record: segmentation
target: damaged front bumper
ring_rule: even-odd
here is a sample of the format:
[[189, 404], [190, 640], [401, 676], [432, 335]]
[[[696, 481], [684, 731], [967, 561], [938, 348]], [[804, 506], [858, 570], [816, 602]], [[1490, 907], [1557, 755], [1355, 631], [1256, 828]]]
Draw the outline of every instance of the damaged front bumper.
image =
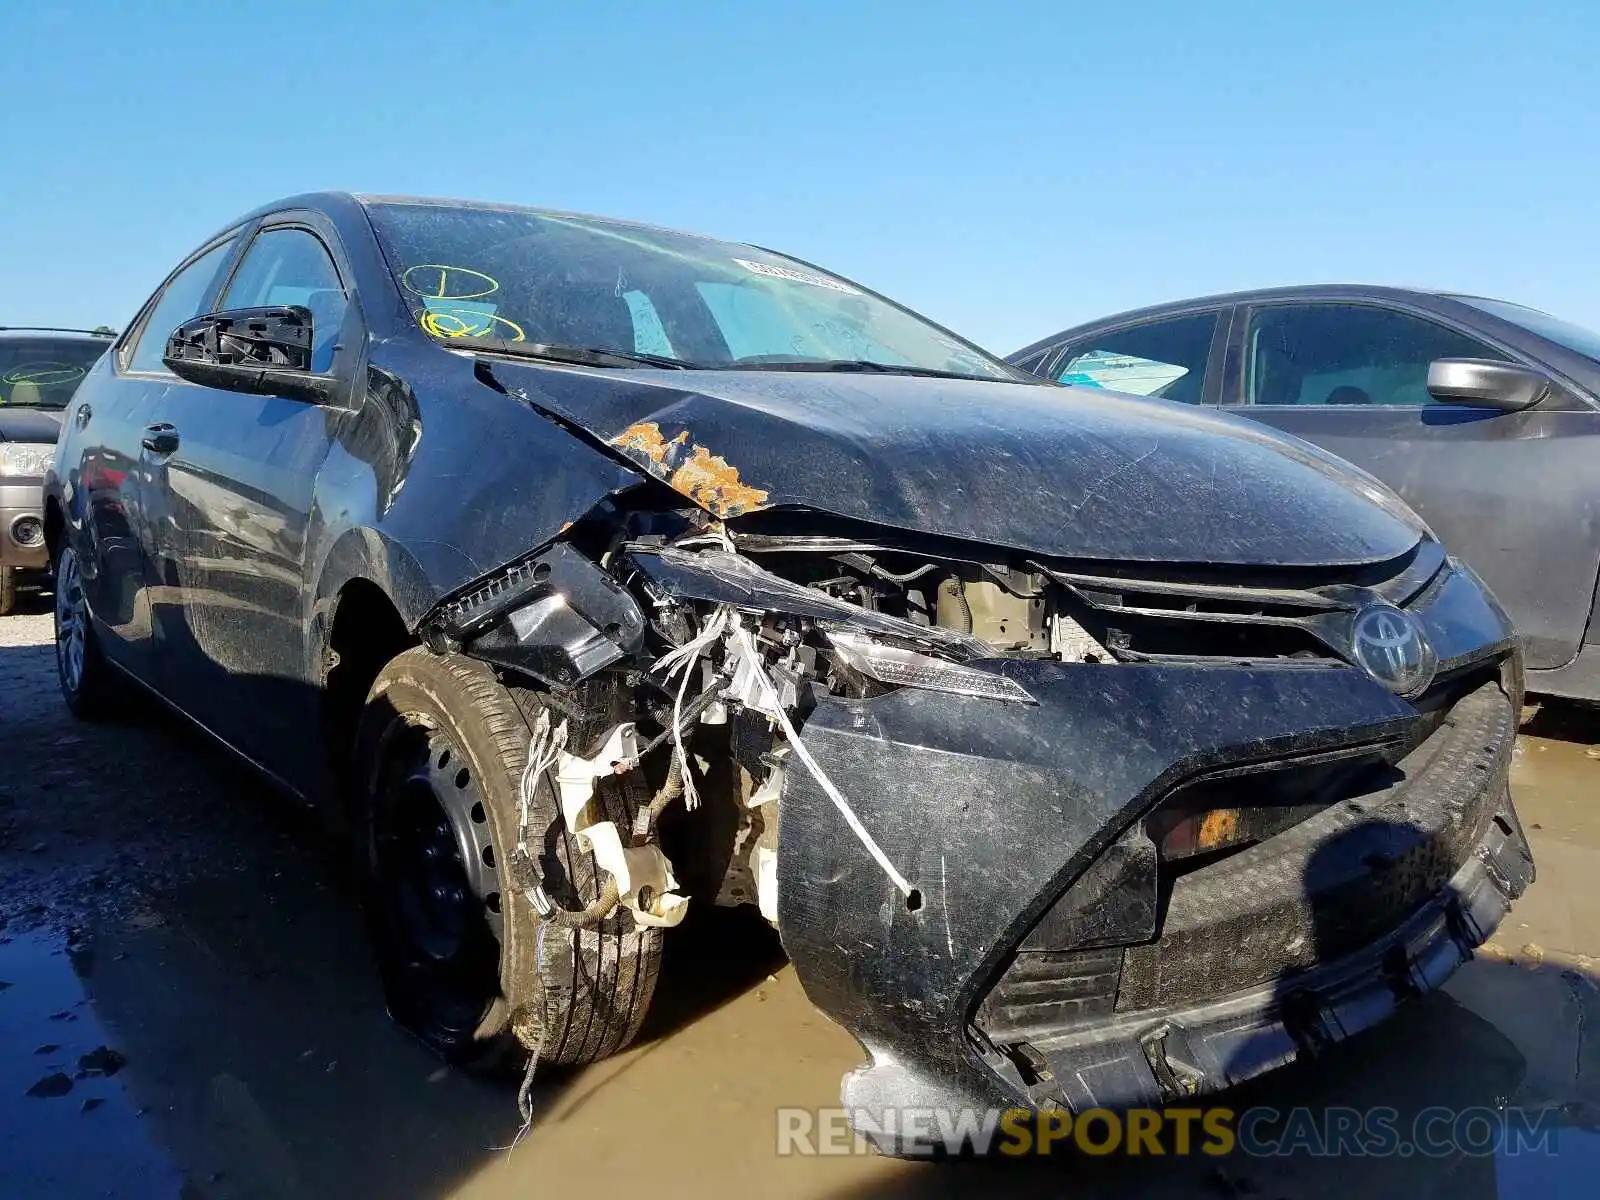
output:
[[[781, 939], [812, 1002], [859, 1039], [872, 1061], [845, 1078], [844, 1106], [873, 1115], [861, 1131], [888, 1153], [914, 1151], [882, 1134], [899, 1108], [1091, 1107], [1162, 1103], [1232, 1085], [1375, 1023], [1403, 999], [1435, 987], [1487, 937], [1534, 871], [1506, 786], [1518, 704], [1515, 656], [1503, 650], [1469, 664], [1459, 657], [1426, 697], [1408, 703], [1350, 668], [992, 663], [1039, 702], [1029, 708], [907, 690], [866, 700], [823, 699], [804, 727], [807, 746], [916, 887], [908, 898], [889, 886], [808, 775], [791, 772], [782, 797], [778, 908]], [[1219, 807], [1227, 817], [1205, 828], [1277, 819], [1276, 830], [1230, 853], [1169, 858], [1159, 817], [1187, 805]], [[1486, 607], [1435, 640], [1503, 648], [1498, 616]], [[1314, 795], [1321, 803], [1309, 816], [1292, 807]]]

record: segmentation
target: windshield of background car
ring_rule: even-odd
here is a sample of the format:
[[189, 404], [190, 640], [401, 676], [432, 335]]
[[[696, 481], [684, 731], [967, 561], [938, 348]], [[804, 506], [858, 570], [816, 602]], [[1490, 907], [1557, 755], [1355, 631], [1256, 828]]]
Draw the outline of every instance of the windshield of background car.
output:
[[1600, 362], [1600, 333], [1560, 319], [1535, 309], [1513, 303], [1472, 297], [1459, 296], [1455, 299], [1518, 325], [1536, 335]]
[[110, 339], [104, 341], [37, 336], [0, 338], [0, 406], [55, 409], [64, 408], [89, 370], [110, 346]]
[[984, 352], [862, 288], [811, 266], [748, 246], [632, 224], [550, 213], [407, 203], [373, 203], [368, 210], [392, 271], [423, 329], [437, 338], [474, 337], [665, 356], [706, 368], [857, 360], [1013, 382], [1025, 377]]

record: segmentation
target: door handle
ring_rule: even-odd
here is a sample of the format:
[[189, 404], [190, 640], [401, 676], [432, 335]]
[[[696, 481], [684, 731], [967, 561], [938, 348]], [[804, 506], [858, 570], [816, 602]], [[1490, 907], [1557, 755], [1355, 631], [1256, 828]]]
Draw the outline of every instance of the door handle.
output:
[[146, 427], [141, 443], [144, 449], [160, 455], [170, 455], [176, 451], [180, 442], [180, 435], [175, 426], [167, 423], [156, 423]]
[[92, 408], [89, 403], [85, 401], [78, 405], [74, 417], [76, 427], [80, 429], [84, 428], [88, 423], [92, 416]]

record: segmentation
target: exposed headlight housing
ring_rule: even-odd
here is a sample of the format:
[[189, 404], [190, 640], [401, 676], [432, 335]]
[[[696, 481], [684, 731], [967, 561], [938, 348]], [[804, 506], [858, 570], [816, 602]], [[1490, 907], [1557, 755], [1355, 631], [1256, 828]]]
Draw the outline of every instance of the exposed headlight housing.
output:
[[1032, 704], [1037, 702], [1025, 689], [1007, 676], [974, 668], [900, 647], [886, 644], [827, 623], [824, 627], [830, 644], [848, 665], [867, 677], [888, 685], [923, 689], [988, 699]]
[[55, 444], [40, 444], [7, 442], [0, 445], [0, 477], [13, 478], [35, 478], [42, 477], [53, 460], [56, 448]]

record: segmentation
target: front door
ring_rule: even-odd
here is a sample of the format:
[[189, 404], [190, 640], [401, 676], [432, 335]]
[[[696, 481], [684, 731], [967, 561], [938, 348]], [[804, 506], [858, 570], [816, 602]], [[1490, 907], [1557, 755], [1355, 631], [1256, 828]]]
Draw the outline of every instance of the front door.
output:
[[1584, 633], [1600, 559], [1600, 414], [1586, 407], [1545, 406], [1513, 413], [1435, 402], [1426, 390], [1428, 364], [1442, 357], [1512, 358], [1506, 351], [1427, 315], [1371, 303], [1292, 302], [1256, 305], [1246, 311], [1228, 401], [1242, 404], [1241, 413], [1317, 444], [1367, 470], [1393, 489], [1428, 522], [1448, 550], [1472, 565], [1507, 609], [1524, 641], [1528, 667], [1548, 670], [1573, 658]]
[[[314, 778], [317, 704], [313, 691], [320, 672], [307, 659], [305, 625], [310, 603], [304, 584], [316, 478], [344, 409], [275, 396], [256, 396], [214, 389], [176, 380], [163, 398], [160, 416], [173, 446], [154, 476], [163, 517], [155, 551], [158, 571], [181, 595], [181, 604], [163, 608], [158, 632], [165, 692], [222, 737], [299, 788]], [[345, 285], [330, 248], [331, 232], [307, 223], [268, 225], [257, 233], [213, 310], [296, 304], [313, 311], [313, 370], [327, 374], [359, 347], [344, 331], [349, 307]]]

